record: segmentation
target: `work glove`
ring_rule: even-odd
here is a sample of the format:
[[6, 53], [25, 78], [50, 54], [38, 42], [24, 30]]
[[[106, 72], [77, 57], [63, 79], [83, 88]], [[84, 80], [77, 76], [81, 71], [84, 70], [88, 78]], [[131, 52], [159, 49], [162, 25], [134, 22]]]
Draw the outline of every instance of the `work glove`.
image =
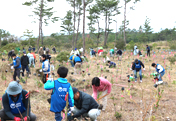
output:
[[70, 107], [71, 112], [73, 112], [74, 108], [75, 107]]
[[24, 121], [28, 121], [27, 115], [25, 118], [24, 116]]
[[40, 69], [39, 72], [42, 72], [42, 69]]
[[21, 118], [17, 117], [14, 117], [14, 120], [17, 121], [21, 121]]
[[145, 70], [145, 68], [142, 69]]
[[11, 66], [11, 70], [12, 69], [15, 67]]

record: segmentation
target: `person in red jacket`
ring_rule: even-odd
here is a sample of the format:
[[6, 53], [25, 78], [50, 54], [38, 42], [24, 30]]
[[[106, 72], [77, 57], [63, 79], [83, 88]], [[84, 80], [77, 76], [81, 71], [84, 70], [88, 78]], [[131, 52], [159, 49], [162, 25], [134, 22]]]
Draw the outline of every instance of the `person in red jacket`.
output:
[[35, 63], [36, 57], [35, 53], [33, 52], [30, 53], [33, 55], [34, 59], [34, 63]]
[[[111, 92], [111, 88], [112, 86], [110, 82], [106, 79], [102, 77], [94, 77], [92, 80], [93, 95], [92, 95], [96, 101], [97, 99], [97, 95], [101, 92], [102, 92], [102, 96], [101, 97], [105, 95], [106, 95], [110, 94]], [[105, 110], [106, 109], [107, 101], [107, 96], [103, 97], [105, 98], [101, 98], [103, 99], [103, 109], [101, 110]]]

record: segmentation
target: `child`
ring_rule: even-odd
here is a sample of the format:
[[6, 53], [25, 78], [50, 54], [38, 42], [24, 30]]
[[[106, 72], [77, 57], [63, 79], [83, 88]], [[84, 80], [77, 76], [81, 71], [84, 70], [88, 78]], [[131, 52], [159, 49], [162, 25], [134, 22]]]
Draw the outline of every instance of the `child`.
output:
[[108, 61], [109, 65], [109, 68], [113, 67], [111, 66], [116, 67], [116, 63], [112, 62], [113, 61]]
[[[58, 71], [57, 69], [58, 79], [53, 81], [49, 80], [44, 84], [44, 88], [45, 90], [49, 90], [53, 89], [53, 91], [51, 97], [51, 106], [50, 111], [54, 112], [55, 114], [55, 120], [57, 121], [61, 121], [62, 119], [61, 115], [61, 111], [63, 111], [66, 105], [66, 97], [69, 96], [68, 97], [69, 105], [71, 109], [71, 112], [74, 108], [73, 109], [74, 105], [74, 101], [73, 97], [74, 97], [72, 88], [70, 83], [68, 83], [66, 78], [68, 73], [68, 69], [65, 67], [59, 67]], [[67, 96], [67, 93], [68, 91], [68, 95]]]

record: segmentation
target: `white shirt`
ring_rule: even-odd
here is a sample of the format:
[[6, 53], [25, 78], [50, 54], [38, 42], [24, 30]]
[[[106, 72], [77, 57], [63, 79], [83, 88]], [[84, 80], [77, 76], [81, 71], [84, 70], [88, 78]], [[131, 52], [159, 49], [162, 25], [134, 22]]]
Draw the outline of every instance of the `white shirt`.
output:
[[163, 70], [163, 67], [160, 65], [158, 65], [157, 68], [159, 71], [160, 74]]

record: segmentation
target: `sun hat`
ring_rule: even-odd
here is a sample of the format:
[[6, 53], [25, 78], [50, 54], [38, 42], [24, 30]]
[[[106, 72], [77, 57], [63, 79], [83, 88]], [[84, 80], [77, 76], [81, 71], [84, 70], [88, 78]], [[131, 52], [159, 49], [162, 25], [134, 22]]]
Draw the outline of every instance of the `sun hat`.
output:
[[72, 89], [74, 94], [78, 92], [79, 90], [77, 88], [73, 87]]
[[6, 92], [10, 95], [16, 95], [22, 92], [22, 86], [18, 83], [19, 82], [14, 81], [10, 82], [7, 88]]

